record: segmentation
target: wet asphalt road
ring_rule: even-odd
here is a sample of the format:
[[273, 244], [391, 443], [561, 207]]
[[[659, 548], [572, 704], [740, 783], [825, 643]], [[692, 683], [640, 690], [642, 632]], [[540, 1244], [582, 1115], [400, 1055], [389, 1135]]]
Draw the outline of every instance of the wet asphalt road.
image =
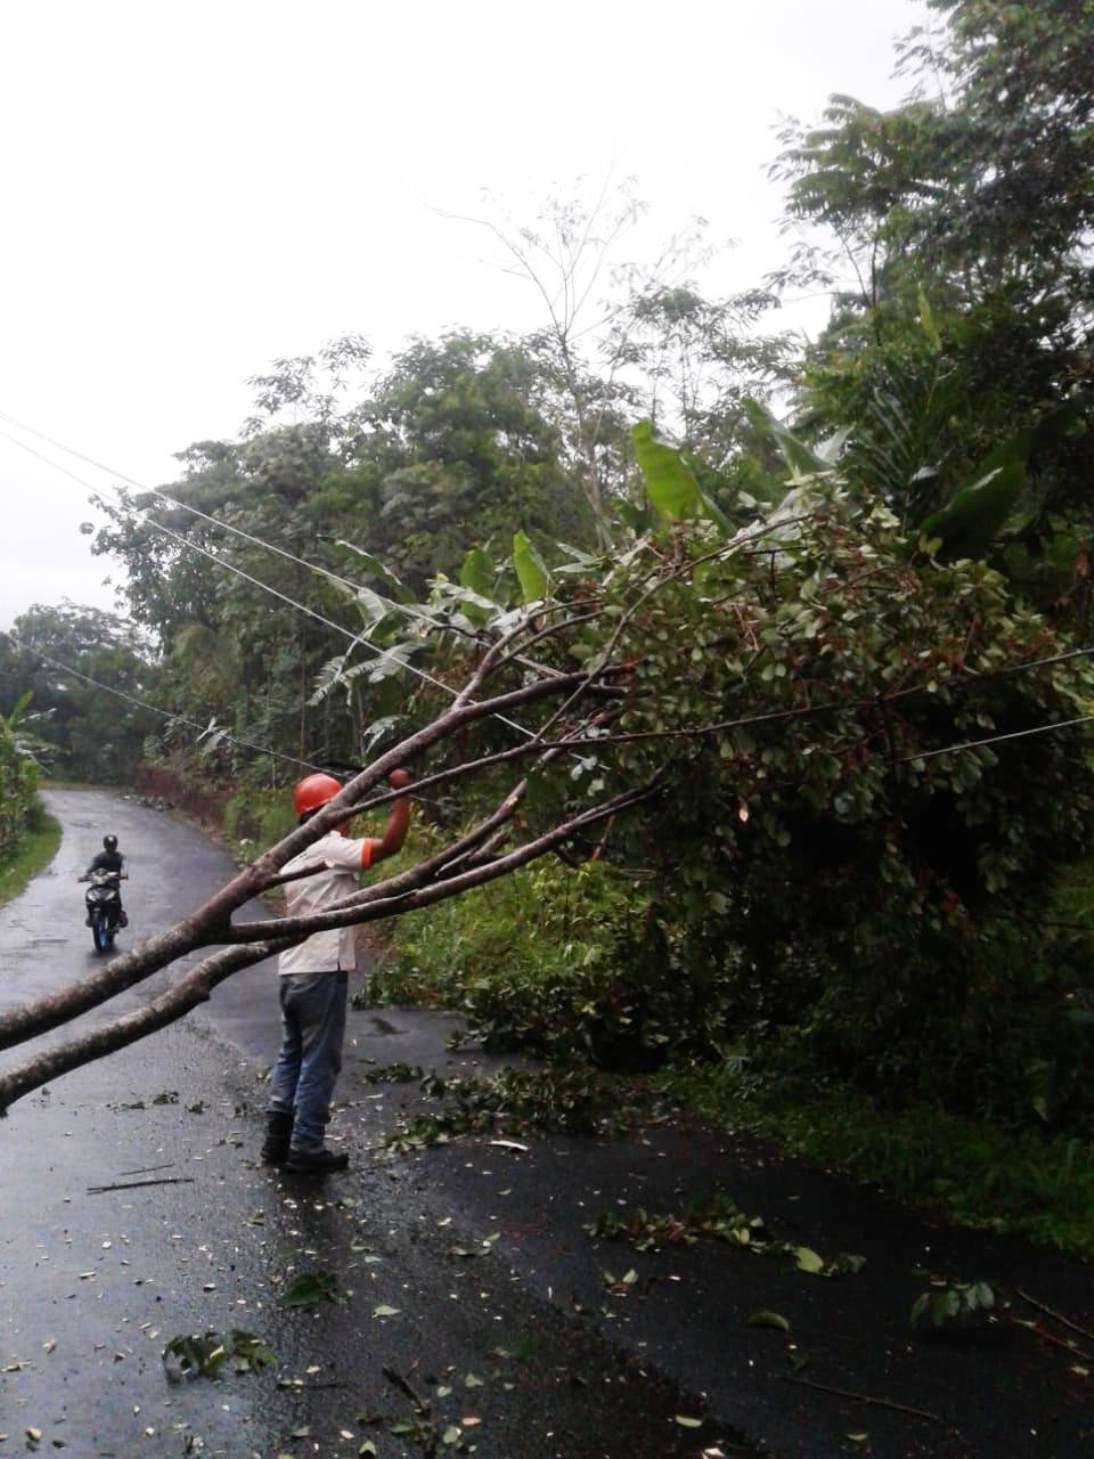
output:
[[[1069, 1371], [1080, 1363], [1011, 1324], [933, 1345], [910, 1337], [906, 1320], [921, 1265], [963, 1277], [1000, 1277], [1094, 1327], [1094, 1273], [1019, 1244], [933, 1227], [865, 1190], [776, 1158], [746, 1141], [668, 1124], [623, 1141], [536, 1139], [526, 1153], [466, 1142], [380, 1163], [368, 1151], [419, 1099], [415, 1085], [370, 1085], [361, 1076], [376, 1063], [406, 1062], [448, 1073], [482, 1067], [487, 1061], [445, 1050], [448, 1017], [407, 1010], [354, 1010], [333, 1136], [354, 1152], [353, 1170], [316, 1186], [259, 1167], [264, 1069], [277, 1047], [275, 971], [263, 966], [235, 976], [199, 1014], [18, 1104], [0, 1125], [0, 1436], [0, 1456], [34, 1447], [25, 1430], [41, 1430], [40, 1448], [77, 1456], [354, 1455], [370, 1440], [380, 1458], [472, 1451], [485, 1459], [584, 1459], [713, 1454], [1013, 1456], [1065, 1459], [1094, 1453], [1089, 1381]], [[0, 1007], [24, 1000], [95, 965], [76, 877], [109, 828], [130, 858], [126, 898], [133, 940], [172, 921], [223, 880], [228, 860], [200, 834], [160, 814], [92, 791], [49, 794], [66, 832], [55, 864], [0, 914]], [[706, 1245], [646, 1254], [591, 1240], [582, 1226], [600, 1209], [679, 1210], [689, 1196], [722, 1186], [784, 1236], [826, 1254], [849, 1250], [868, 1257], [859, 1276], [824, 1280], [740, 1251]], [[172, 1385], [160, 1358], [164, 1342], [178, 1334], [237, 1327], [260, 1334], [279, 1360], [266, 1372]], [[314, 1269], [334, 1273], [344, 1301], [291, 1311], [279, 1299], [288, 1279]], [[792, 1384], [794, 1376], [929, 1411], [930, 1420]], [[413, 1404], [383, 1370], [397, 1371], [432, 1408], [415, 1433], [391, 1431], [416, 1420]], [[791, 1334], [748, 1325], [758, 1308], [786, 1315]], [[179, 1182], [94, 1195], [87, 1188], [121, 1179]], [[614, 1296], [602, 1279], [631, 1269], [638, 1277]]]

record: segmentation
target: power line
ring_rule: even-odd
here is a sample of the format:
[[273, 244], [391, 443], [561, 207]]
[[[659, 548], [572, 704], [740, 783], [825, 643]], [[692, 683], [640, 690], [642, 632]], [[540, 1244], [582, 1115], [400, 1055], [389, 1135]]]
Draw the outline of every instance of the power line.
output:
[[1094, 722], [1094, 714], [1057, 722], [1052, 722], [1020, 730], [916, 753], [898, 758], [892, 763], [901, 764], [926, 759], [941, 755], [1019, 739], [1029, 736]]
[[28, 651], [57, 670], [81, 680], [97, 689], [102, 690], [138, 707], [156, 714], [174, 722], [184, 724], [199, 731], [202, 736], [214, 731], [219, 737], [243, 748], [316, 771], [323, 770], [322, 766], [250, 741], [234, 736], [212, 724], [203, 725], [180, 714], [152, 704], [115, 687], [104, 683], [81, 671], [64, 664], [34, 646], [26, 645]]
[[[175, 541], [185, 549], [194, 551], [349, 639], [352, 647], [363, 647], [376, 656], [390, 660], [455, 699], [459, 692], [403, 657], [372, 643], [365, 635], [354, 633], [247, 572], [158, 521], [145, 508], [133, 507], [148, 526]], [[358, 591], [357, 585], [280, 548], [180, 502], [153, 488], [145, 488], [122, 473], [113, 473], [138, 488], [160, 496], [172, 505], [192, 512], [215, 525], [235, 533], [308, 569]], [[0, 430], [0, 436], [94, 493], [100, 490], [87, 480], [8, 432]], [[0, 417], [108, 473], [108, 468], [88, 457], [17, 421], [0, 410]], [[502, 714], [496, 712], [492, 717], [527, 738], [534, 738], [535, 732]], [[108, 488], [121, 498], [122, 490], [112, 485]], [[429, 621], [426, 615], [411, 612], [420, 621]], [[408, 606], [392, 603], [393, 607], [406, 610]]]
[[[1020, 730], [914, 753], [897, 758], [891, 763], [898, 765], [1004, 742], [1094, 722], [1094, 713], [1062, 721], [1050, 722]], [[163, 717], [196, 729], [204, 736], [212, 728], [171, 711], [149, 703], [63, 664], [40, 650], [28, 645], [29, 651], [62, 672], [70, 674], [95, 687]], [[223, 739], [247, 749], [314, 770], [323, 770], [322, 766], [231, 735], [225, 730], [217, 729], [216, 733]], [[590, 745], [611, 744], [611, 736], [598, 736]], [[739, 725], [756, 723], [758, 719], [769, 718], [763, 716], [735, 722]], [[723, 730], [727, 725], [710, 727], [709, 733]], [[821, 746], [832, 741], [816, 740], [811, 745]], [[1039, 666], [1034, 664], [1011, 666], [1017, 668]], [[666, 732], [666, 737], [671, 737], [672, 732]]]
[[[91, 457], [0, 410], [0, 417], [10, 425], [37, 438], [146, 494], [153, 495], [176, 510], [187, 512], [217, 528], [264, 550], [275, 554], [358, 595], [361, 585], [319, 564], [314, 563], [282, 547], [202, 510], [165, 492], [161, 488], [148, 486], [122, 472], [113, 469]], [[418, 621], [431, 622], [428, 615], [409, 605], [385, 598], [390, 608]], [[72, 477], [92, 491], [98, 490], [83, 478]], [[41, 459], [61, 470], [66, 469], [35, 452]], [[15, 444], [25, 445], [5, 432], [0, 432]], [[108, 488], [121, 496], [118, 488], [112, 484]]]
[[[145, 508], [132, 508], [147, 526], [176, 542], [183, 548], [201, 555], [220, 567], [236, 575], [350, 640], [352, 647], [362, 647], [379, 657], [391, 660], [426, 682], [455, 698], [459, 692], [406, 659], [373, 643], [362, 635], [355, 633], [244, 570], [233, 563], [159, 522]], [[6, 431], [0, 430], [0, 436], [92, 492], [100, 490], [87, 480]], [[502, 715], [496, 715], [498, 719], [524, 735], [531, 736], [534, 732]], [[280, 553], [307, 567], [311, 565], [284, 552]], [[118, 488], [111, 487], [119, 497], [121, 493]], [[271, 547], [273, 551], [282, 552], [279, 548]]]
[[[176, 509], [185, 511], [254, 545], [278, 555], [357, 593], [358, 584], [205, 512], [154, 487], [149, 487], [1, 411], [0, 418], [107, 474], [117, 477], [135, 488], [155, 496]], [[147, 525], [176, 541], [180, 546], [196, 552], [352, 641], [350, 647], [363, 646], [379, 656], [392, 659], [415, 675], [454, 698], [459, 692], [410, 662], [343, 627], [156, 520], [145, 508], [133, 507]], [[1030, 734], [1089, 722], [1093, 715], [1074, 719], [907, 756], [893, 763], [905, 763], [967, 748], [975, 748]], [[1023, 662], [972, 674], [973, 681], [1059, 663], [1094, 653], [1094, 648], [1086, 647], [1036, 660]], [[92, 492], [98, 489], [82, 477], [2, 429], [0, 435]], [[767, 713], [739, 723], [757, 723], [815, 713], [840, 706], [835, 704]], [[531, 739], [534, 732], [503, 715], [494, 715], [501, 722]], [[928, 691], [924, 685], [882, 697], [885, 702]], [[427, 622], [426, 616], [404, 605], [385, 599], [395, 609]], [[970, 680], [962, 677], [956, 687], [964, 687]], [[121, 490], [111, 484], [110, 489], [121, 498]], [[287, 756], [280, 756], [300, 764], [309, 763]], [[259, 749], [261, 753], [276, 755], [280, 752]], [[157, 708], [156, 713], [170, 714]]]

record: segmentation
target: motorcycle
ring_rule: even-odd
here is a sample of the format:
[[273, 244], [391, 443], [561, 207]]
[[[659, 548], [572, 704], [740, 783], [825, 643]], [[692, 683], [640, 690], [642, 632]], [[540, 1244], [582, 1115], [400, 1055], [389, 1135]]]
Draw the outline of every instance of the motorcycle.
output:
[[106, 953], [112, 951], [117, 931], [128, 925], [128, 919], [121, 905], [120, 880], [126, 879], [125, 873], [97, 870], [79, 879], [90, 882], [85, 898], [87, 913], [87, 923], [91, 928], [96, 953]]

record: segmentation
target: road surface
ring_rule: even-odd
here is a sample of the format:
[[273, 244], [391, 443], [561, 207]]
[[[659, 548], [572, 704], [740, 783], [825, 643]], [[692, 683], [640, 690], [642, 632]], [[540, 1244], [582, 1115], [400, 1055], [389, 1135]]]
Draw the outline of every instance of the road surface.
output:
[[[352, 1171], [317, 1185], [259, 1166], [265, 1071], [277, 1048], [276, 973], [265, 965], [236, 975], [199, 1014], [20, 1103], [0, 1125], [0, 1437], [0, 1456], [38, 1448], [90, 1459], [185, 1455], [408, 1456], [473, 1452], [482, 1459], [623, 1459], [773, 1454], [781, 1459], [819, 1459], [846, 1454], [1069, 1458], [1094, 1454], [1089, 1382], [1078, 1359], [1010, 1323], [936, 1344], [913, 1338], [906, 1324], [921, 1265], [963, 1278], [1000, 1277], [1094, 1327], [1094, 1275], [1020, 1243], [935, 1228], [863, 1189], [783, 1160], [747, 1141], [667, 1122], [623, 1140], [540, 1138], [525, 1152], [465, 1141], [394, 1160], [376, 1158], [378, 1139], [421, 1099], [416, 1086], [369, 1084], [368, 1071], [400, 1061], [449, 1074], [483, 1067], [484, 1060], [445, 1049], [450, 1017], [411, 1010], [354, 1010], [333, 1137], [353, 1152]], [[98, 792], [50, 792], [65, 833], [55, 863], [0, 913], [0, 1008], [84, 974], [96, 964], [75, 879], [109, 829], [129, 858], [129, 942], [174, 920], [224, 879], [230, 863], [204, 836], [162, 814]], [[694, 1194], [723, 1187], [787, 1238], [828, 1254], [848, 1250], [868, 1258], [858, 1276], [825, 1279], [713, 1243], [646, 1253], [592, 1241], [584, 1226], [601, 1210], [678, 1210]], [[277, 1357], [266, 1371], [172, 1383], [160, 1354], [176, 1335], [240, 1329], [259, 1335]], [[335, 1300], [293, 1309], [282, 1300], [294, 1277], [319, 1272], [333, 1277]], [[786, 1315], [791, 1332], [749, 1325], [757, 1309]], [[139, 1180], [174, 1182], [91, 1194], [92, 1187]], [[829, 1389], [865, 1394], [903, 1408], [850, 1400]], [[604, 1274], [635, 1276], [609, 1291]]]

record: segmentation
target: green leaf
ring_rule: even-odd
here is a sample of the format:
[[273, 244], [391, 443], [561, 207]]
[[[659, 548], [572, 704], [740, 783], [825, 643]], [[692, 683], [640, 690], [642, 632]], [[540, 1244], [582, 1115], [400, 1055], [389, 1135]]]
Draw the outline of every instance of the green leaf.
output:
[[514, 532], [513, 545], [513, 563], [521, 586], [523, 602], [527, 603], [541, 600], [547, 597], [549, 589], [549, 574], [546, 566], [534, 545], [521, 530]]
[[632, 436], [636, 459], [642, 473], [651, 502], [661, 515], [671, 520], [681, 520], [696, 516], [702, 503], [698, 482], [693, 472], [677, 450], [654, 437], [651, 422], [641, 421], [632, 428]]
[[376, 580], [395, 601], [406, 604], [414, 601], [414, 594], [373, 554], [344, 539], [336, 539], [336, 545], [352, 552], [357, 557], [367, 576]]
[[695, 1429], [702, 1427], [704, 1421], [700, 1418], [682, 1414], [676, 1414], [675, 1419], [676, 1423], [686, 1428]]
[[374, 1319], [392, 1317], [399, 1314], [400, 1310], [386, 1304], [379, 1304], [373, 1310], [372, 1315]]
[[488, 600], [493, 601], [494, 586], [496, 572], [492, 561], [481, 547], [473, 547], [467, 552], [460, 570], [459, 581], [461, 586]]
[[743, 403], [744, 410], [751, 424], [777, 447], [790, 469], [792, 476], [810, 475], [830, 469], [830, 464], [774, 417], [764, 406], [754, 399], [746, 398]]
[[922, 538], [941, 538], [938, 557], [944, 560], [981, 557], [1004, 525], [1026, 484], [1026, 459], [1029, 447], [1029, 434], [1024, 433], [997, 448], [979, 470], [974, 480], [954, 493], [947, 505], [920, 523], [919, 533]]
[[790, 1323], [785, 1317], [775, 1311], [761, 1310], [750, 1315], [748, 1319], [748, 1325], [753, 1327], [770, 1328], [789, 1333], [790, 1329]]
[[613, 502], [614, 510], [623, 523], [639, 538], [651, 529], [653, 522], [649, 512], [624, 499], [618, 499]]
[[697, 483], [697, 487], [705, 515], [719, 526], [724, 534], [728, 535], [733, 529], [732, 524], [713, 497], [705, 490], [701, 483]]
[[822, 1258], [812, 1249], [804, 1246], [794, 1247], [794, 1253], [798, 1269], [809, 1273], [818, 1274], [824, 1271], [825, 1264]]
[[301, 1273], [290, 1282], [283, 1293], [281, 1300], [284, 1305], [293, 1307], [313, 1305], [323, 1300], [337, 1301], [337, 1278], [331, 1273], [321, 1270]]
[[919, 321], [924, 334], [935, 352], [939, 352], [942, 347], [941, 337], [922, 283], [919, 283], [917, 290], [919, 313]]

